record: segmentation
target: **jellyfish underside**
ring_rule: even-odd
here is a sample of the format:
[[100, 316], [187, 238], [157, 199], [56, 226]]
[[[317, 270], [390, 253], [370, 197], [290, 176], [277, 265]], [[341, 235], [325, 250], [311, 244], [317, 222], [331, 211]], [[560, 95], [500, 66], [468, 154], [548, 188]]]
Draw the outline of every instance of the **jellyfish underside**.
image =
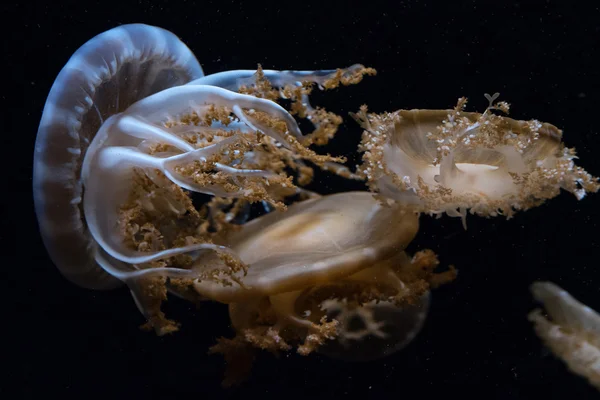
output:
[[600, 187], [596, 179], [574, 164], [575, 150], [566, 148], [562, 142], [562, 132], [555, 126], [537, 121], [519, 121], [495, 114], [494, 112], [508, 112], [508, 104], [503, 102], [493, 104], [494, 96], [484, 113], [463, 112], [467, 99], [461, 98], [456, 108], [451, 110], [402, 110], [385, 114], [368, 114], [365, 107], [353, 117], [365, 128], [361, 145], [364, 161], [359, 173], [367, 179], [372, 190], [392, 198], [412, 204], [420, 211], [440, 215], [444, 212], [451, 216], [462, 217], [464, 223], [467, 212], [487, 217], [501, 215], [512, 216], [516, 210], [525, 210], [537, 206], [559, 194], [561, 189], [571, 192], [580, 200], [588, 192], [596, 192]]

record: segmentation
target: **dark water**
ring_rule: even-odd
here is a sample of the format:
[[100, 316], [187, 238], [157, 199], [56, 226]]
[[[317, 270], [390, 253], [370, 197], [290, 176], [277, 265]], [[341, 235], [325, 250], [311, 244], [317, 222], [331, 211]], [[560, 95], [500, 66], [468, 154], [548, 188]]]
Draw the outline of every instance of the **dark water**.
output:
[[[182, 301], [171, 300], [165, 310], [184, 324], [181, 332], [161, 339], [136, 329], [143, 321], [126, 290], [91, 292], [72, 286], [59, 275], [46, 254], [37, 231], [30, 192], [33, 145], [44, 101], [52, 82], [71, 54], [92, 36], [123, 23], [141, 22], [160, 26], [176, 33], [196, 54], [207, 74], [237, 68], [310, 69], [333, 68], [359, 63], [376, 68], [379, 74], [357, 85], [314, 96], [313, 101], [345, 116], [365, 102], [374, 113], [404, 108], [444, 108], [453, 106], [460, 95], [470, 97], [469, 110], [482, 110], [487, 104], [483, 93], [501, 92], [501, 99], [511, 103], [513, 118], [545, 120], [563, 129], [566, 144], [579, 150], [579, 164], [595, 175], [600, 174], [600, 120], [597, 113], [600, 102], [600, 13], [597, 6], [583, 6], [576, 2], [529, 1], [525, 2], [390, 2], [387, 7], [364, 1], [357, 6], [309, 1], [275, 4], [216, 1], [26, 2], [2, 5], [3, 15], [15, 24], [16, 30], [3, 25], [5, 81], [2, 95], [5, 175], [9, 182], [2, 190], [2, 247], [10, 255], [2, 259], [4, 304], [3, 349], [4, 372], [0, 376], [0, 391], [7, 399], [36, 398], [44, 395], [65, 398], [227, 398], [390, 398], [472, 394], [498, 399], [586, 398], [598, 395], [583, 379], [573, 375], [541, 345], [525, 315], [535, 306], [527, 288], [534, 280], [552, 280], [595, 309], [600, 309], [598, 258], [600, 247], [597, 231], [600, 218], [598, 194], [579, 202], [567, 193], [534, 210], [519, 214], [511, 220], [469, 218], [466, 232], [456, 218], [425, 218], [410, 251], [431, 247], [444, 263], [456, 265], [460, 272], [457, 282], [433, 292], [429, 316], [420, 335], [407, 348], [385, 359], [361, 364], [343, 363], [318, 356], [260, 357], [250, 381], [235, 390], [221, 390], [222, 359], [205, 353], [216, 337], [231, 334], [225, 307], [212, 304], [197, 310]], [[351, 157], [359, 140], [360, 128], [348, 117], [337, 138], [326, 150]], [[322, 193], [359, 188], [324, 176], [316, 186]]]

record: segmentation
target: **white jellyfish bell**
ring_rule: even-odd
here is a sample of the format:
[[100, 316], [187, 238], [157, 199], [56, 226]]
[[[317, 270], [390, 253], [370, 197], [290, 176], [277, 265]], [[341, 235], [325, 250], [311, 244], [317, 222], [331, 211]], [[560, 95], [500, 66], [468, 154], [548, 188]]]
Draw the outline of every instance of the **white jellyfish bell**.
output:
[[[376, 71], [357, 64], [345, 69], [312, 71], [241, 70], [205, 75], [193, 54], [174, 34], [156, 27], [133, 23], [112, 29], [93, 38], [76, 51], [55, 80], [44, 109], [35, 145], [33, 184], [35, 208], [43, 241], [54, 264], [67, 279], [82, 287], [108, 290], [126, 282], [142, 314], [160, 336], [178, 329], [159, 309], [167, 290], [186, 298], [189, 294], [228, 304], [237, 340], [248, 346], [280, 351], [291, 341], [301, 342], [298, 351], [306, 355], [329, 339], [339, 337], [338, 346], [364, 338], [345, 325], [353, 311], [359, 313], [382, 341], [370, 354], [353, 351], [340, 357], [360, 359], [383, 356], [408, 344], [420, 329], [427, 310], [429, 288], [453, 279], [455, 271], [439, 274], [432, 272], [438, 264], [433, 252], [418, 252], [411, 260], [403, 251], [418, 231], [418, 215], [399, 202], [361, 191], [322, 196], [298, 187], [313, 175], [311, 164], [348, 178], [356, 178], [336, 157], [317, 154], [307, 146], [327, 143], [342, 122], [339, 116], [311, 106], [308, 97], [315, 83], [322, 90], [353, 84]], [[250, 202], [274, 207], [278, 210], [246, 222], [244, 216]], [[305, 136], [295, 118], [308, 118], [315, 130]], [[197, 209], [189, 192], [201, 193], [212, 199]], [[323, 351], [333, 356], [342, 352], [333, 345]], [[288, 207], [283, 201], [294, 195], [301, 199]], [[213, 351], [228, 352], [223, 341]], [[333, 304], [342, 304], [346, 314], [334, 310]], [[330, 320], [336, 313], [343, 326]], [[275, 101], [285, 99], [289, 110]]]

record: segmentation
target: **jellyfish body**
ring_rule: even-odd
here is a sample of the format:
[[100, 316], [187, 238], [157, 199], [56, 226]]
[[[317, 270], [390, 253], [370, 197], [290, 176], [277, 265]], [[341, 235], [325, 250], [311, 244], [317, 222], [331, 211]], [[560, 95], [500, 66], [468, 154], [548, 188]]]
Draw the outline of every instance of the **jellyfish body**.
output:
[[490, 105], [483, 114], [463, 112], [466, 99], [461, 99], [455, 110], [404, 110], [382, 115], [368, 114], [363, 110], [355, 116], [365, 129], [361, 146], [364, 154], [361, 172], [370, 183], [372, 189], [386, 196], [414, 204], [419, 209], [427, 213], [462, 217], [464, 222], [467, 212], [487, 217], [501, 214], [511, 217], [516, 210], [524, 210], [534, 207], [559, 194], [561, 189], [571, 192], [580, 200], [588, 192], [596, 192], [599, 187], [596, 179], [574, 163], [575, 152], [561, 144], [562, 132], [553, 125], [536, 121], [520, 121], [493, 114], [493, 110], [509, 111], [506, 103], [493, 104], [490, 96]]

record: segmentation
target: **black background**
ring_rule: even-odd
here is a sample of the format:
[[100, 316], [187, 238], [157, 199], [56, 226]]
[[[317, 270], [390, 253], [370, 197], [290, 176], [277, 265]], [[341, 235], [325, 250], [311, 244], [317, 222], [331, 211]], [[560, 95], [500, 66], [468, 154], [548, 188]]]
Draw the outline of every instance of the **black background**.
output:
[[[345, 67], [357, 62], [376, 68], [379, 73], [356, 86], [316, 95], [313, 102], [343, 114], [346, 121], [329, 151], [352, 157], [361, 129], [346, 115], [366, 102], [375, 113], [405, 108], [448, 108], [461, 96], [470, 97], [469, 110], [483, 110], [487, 102], [482, 94], [500, 92], [500, 99], [512, 103], [512, 117], [548, 121], [563, 129], [567, 145], [577, 147], [582, 167], [599, 175], [600, 13], [595, 5], [583, 6], [576, 2], [392, 2], [294, 2], [148, 1], [25, 2], [3, 4], [3, 73], [2, 107], [4, 183], [2, 190], [2, 281], [4, 302], [0, 388], [6, 399], [48, 397], [75, 398], [235, 398], [398, 398], [403, 396], [474, 395], [503, 399], [553, 398], [597, 396], [596, 392], [543, 349], [525, 316], [535, 306], [527, 289], [532, 281], [551, 279], [594, 308], [600, 309], [598, 258], [599, 195], [592, 195], [580, 202], [567, 193], [534, 210], [518, 214], [513, 220], [468, 218], [468, 231], [463, 230], [459, 219], [422, 217], [420, 231], [410, 250], [432, 248], [443, 262], [458, 266], [458, 281], [433, 293], [432, 310], [422, 333], [408, 348], [384, 360], [363, 364], [338, 363], [320, 356], [261, 357], [249, 382], [231, 391], [219, 388], [224, 366], [220, 357], [205, 355], [217, 336], [231, 335], [225, 307], [208, 304], [197, 311], [182, 301], [171, 300], [165, 310], [184, 324], [181, 332], [161, 339], [137, 329], [143, 321], [127, 291], [96, 292], [80, 289], [62, 279], [47, 256], [37, 232], [30, 191], [33, 145], [44, 102], [52, 82], [72, 53], [94, 35], [124, 23], [141, 22], [160, 26], [176, 33], [195, 53], [206, 73], [242, 68], [309, 69]], [[314, 187], [322, 193], [358, 188], [324, 176]]]

